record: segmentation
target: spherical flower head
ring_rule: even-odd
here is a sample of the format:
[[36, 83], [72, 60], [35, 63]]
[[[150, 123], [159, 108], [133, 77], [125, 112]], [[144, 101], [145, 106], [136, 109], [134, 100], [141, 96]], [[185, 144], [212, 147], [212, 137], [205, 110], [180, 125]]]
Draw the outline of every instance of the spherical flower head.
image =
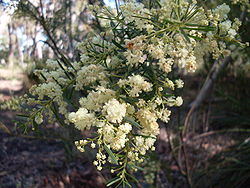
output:
[[143, 77], [139, 75], [133, 75], [135, 76], [130, 76], [129, 75], [128, 80], [124, 81], [124, 80], [119, 81], [119, 85], [121, 85], [121, 86], [125, 84], [129, 85], [130, 87], [131, 85], [131, 88], [129, 92], [129, 95], [132, 97], [138, 97], [141, 92], [142, 94], [142, 91], [148, 92], [152, 90], [152, 84], [146, 81], [145, 81]]
[[144, 147], [145, 145], [145, 141], [144, 143], [145, 139], [141, 136], [136, 136], [135, 139], [135, 145], [137, 146], [137, 150], [141, 153], [139, 154], [145, 155], [146, 151], [146, 148]]
[[171, 111], [167, 109], [164, 109], [161, 117], [161, 120], [165, 122], [165, 123], [169, 123], [168, 122], [170, 119]]
[[37, 113], [37, 115], [35, 117], [35, 121], [38, 125], [42, 123], [43, 121], [43, 115], [41, 113]]
[[140, 64], [144, 63], [144, 62], [147, 58], [146, 54], [143, 54], [143, 52], [139, 50], [132, 50], [134, 51], [129, 50], [123, 54], [126, 56], [127, 61], [127, 65], [134, 66], [138, 66]]
[[190, 57], [190, 58], [186, 60], [186, 62], [185, 67], [188, 72], [195, 72], [197, 67], [196, 66], [196, 58], [193, 56]]
[[177, 97], [175, 102], [175, 106], [181, 106], [183, 104], [183, 100], [182, 97], [178, 96], [180, 97]]
[[126, 110], [128, 115], [133, 114], [135, 113], [135, 109], [133, 105], [127, 104], [127, 109]]
[[102, 167], [101, 166], [97, 166], [97, 170], [100, 171], [102, 170]]
[[147, 92], [147, 91], [151, 91], [152, 89], [152, 84], [146, 81], [144, 81], [144, 78], [140, 78], [138, 74], [137, 76], [134, 77], [134, 81], [132, 78], [132, 84], [133, 82], [134, 86], [138, 87], [141, 86], [141, 87], [140, 89]]
[[160, 59], [164, 58], [164, 50], [163, 52], [162, 46], [158, 45], [156, 46], [151, 44], [151, 45], [148, 46], [148, 50], [152, 57], [156, 59]]
[[232, 22], [229, 20], [227, 20], [225, 21], [221, 23], [220, 22], [219, 28], [220, 26], [220, 31], [222, 34], [226, 34], [228, 32], [232, 25]]
[[172, 82], [171, 80], [167, 78], [165, 79], [166, 83], [165, 81], [165, 86], [171, 89], [172, 90], [176, 89], [175, 88], [175, 84], [174, 86], [173, 80]]
[[159, 63], [159, 67], [163, 72], [168, 73], [172, 71], [172, 67], [174, 60], [171, 58], [166, 58], [168, 59], [162, 58], [160, 59], [158, 65]]
[[117, 128], [120, 130], [126, 134], [127, 134], [132, 130], [132, 126], [128, 123], [126, 123], [121, 125]]
[[234, 38], [237, 34], [236, 30], [234, 29], [229, 29], [228, 33], [229, 37]]
[[217, 6], [217, 8], [213, 10], [213, 13], [217, 15], [219, 18], [219, 20], [223, 20], [227, 18], [228, 17], [227, 15], [230, 11], [230, 7], [224, 3], [224, 4]]
[[118, 131], [117, 134], [113, 139], [111, 143], [111, 148], [114, 150], [118, 151], [126, 146], [125, 145], [125, 144], [128, 139], [126, 138], [126, 134], [120, 131]]
[[146, 134], [153, 135], [157, 135], [159, 132], [159, 126], [157, 122], [157, 118], [156, 114], [147, 109], [140, 109], [136, 114], [136, 116], [140, 123], [143, 127], [142, 132], [144, 132]]
[[168, 97], [166, 101], [168, 106], [172, 107], [173, 106], [174, 106], [176, 101], [175, 98], [176, 97], [170, 96], [172, 97]]
[[98, 161], [94, 161], [93, 164], [96, 166], [98, 166]]
[[79, 100], [80, 105], [85, 108], [92, 111], [97, 111], [97, 112], [101, 111], [103, 105], [115, 96], [115, 91], [108, 89], [105, 88], [101, 86], [100, 86], [96, 88], [96, 91], [91, 91], [88, 95], [88, 96]]
[[103, 109], [102, 111], [105, 116], [107, 120], [113, 123], [120, 123], [122, 121], [126, 114], [126, 104], [121, 104], [118, 100], [114, 99], [110, 99], [103, 107]]
[[92, 113], [88, 113], [88, 110], [84, 108], [80, 108], [77, 112], [73, 112], [69, 114], [68, 118], [71, 123], [74, 123], [77, 129], [82, 130], [88, 129], [94, 124], [96, 120], [95, 119], [95, 115]]
[[96, 144], [95, 143], [91, 143], [91, 148], [93, 148], [93, 150], [96, 146]]
[[150, 138], [146, 138], [145, 141], [145, 147], [147, 150], [153, 147], [154, 144], [156, 140], [156, 138], [154, 138], [148, 137]]
[[134, 140], [135, 141], [136, 149], [140, 154], [145, 155], [147, 150], [152, 149], [153, 146], [154, 148], [154, 144], [156, 140], [157, 139], [152, 137], [146, 138], [141, 137], [143, 136], [136, 136]]
[[98, 65], [90, 64], [92, 65], [87, 65], [82, 67], [77, 73], [76, 82], [76, 88], [77, 90], [81, 90], [83, 87], [84, 86], [90, 85], [96, 82], [97, 81], [101, 81], [105, 80], [107, 76], [106, 75], [106, 71], [105, 71], [103, 66], [99, 65]]
[[103, 135], [103, 139], [105, 143], [110, 143], [115, 136], [115, 127], [111, 124], [108, 124], [104, 125], [100, 130], [99, 128], [98, 133]]
[[184, 84], [183, 80], [179, 79], [177, 80], [175, 80], [176, 87], [179, 88], [183, 88]]

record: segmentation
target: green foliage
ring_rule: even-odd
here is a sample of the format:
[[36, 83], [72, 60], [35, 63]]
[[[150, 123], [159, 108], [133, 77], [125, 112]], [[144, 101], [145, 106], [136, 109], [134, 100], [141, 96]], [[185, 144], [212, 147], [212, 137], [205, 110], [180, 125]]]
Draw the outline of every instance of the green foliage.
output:
[[203, 188], [210, 187], [219, 188], [223, 186], [225, 187], [244, 188], [249, 186], [250, 180], [250, 164], [249, 166], [250, 156], [249, 154], [250, 150], [250, 143], [248, 137], [245, 141], [231, 148], [227, 151], [219, 154], [214, 157], [209, 161], [209, 165], [208, 170], [201, 172], [201, 175], [196, 177], [196, 187], [205, 187]]
[[[105, 20], [105, 25], [101, 25], [104, 29], [100, 35], [92, 36], [78, 46], [82, 53], [80, 62], [70, 62], [58, 49], [55, 40], [49, 34], [51, 30], [43, 17], [39, 18], [52, 43], [57, 55], [58, 60], [48, 60], [46, 69], [35, 71], [43, 82], [37, 86], [32, 87], [30, 91], [32, 95], [28, 100], [29, 104], [36, 104], [28, 119], [34, 130], [38, 130], [39, 126], [43, 121], [44, 117], [49, 116], [51, 121], [56, 121], [64, 127], [70, 126], [70, 122], [74, 124], [76, 128], [82, 131], [92, 128], [92, 131], [96, 132], [95, 136], [74, 142], [78, 149], [83, 152], [87, 144], [97, 149], [96, 159], [93, 163], [101, 171], [106, 162], [110, 162], [111, 169], [117, 177], [107, 185], [127, 186], [131, 187], [130, 180], [137, 181], [133, 174], [144, 159], [147, 151], [156, 149], [153, 145], [159, 132], [158, 118], [167, 123], [171, 112], [167, 107], [180, 106], [183, 102], [181, 97], [175, 97], [173, 90], [183, 87], [183, 82], [179, 80], [171, 81], [177, 77], [169, 73], [180, 68], [184, 68], [191, 73], [196, 69], [194, 52], [197, 44], [211, 40], [216, 46], [211, 47], [211, 51], [215, 57], [219, 56], [226, 47], [219, 47], [217, 42], [225, 39], [229, 41], [233, 40], [232, 36], [225, 37], [227, 30], [222, 33], [218, 28], [217, 24], [222, 24], [226, 20], [229, 7], [225, 5], [218, 7], [218, 10], [223, 9], [223, 13], [218, 12], [220, 18], [209, 18], [204, 14], [205, 10], [201, 7], [182, 1], [173, 1], [170, 7], [157, 1], [154, 5], [150, 0], [148, 5], [129, 3], [117, 8], [117, 13], [106, 7], [91, 6], [97, 19]], [[237, 30], [237, 23], [233, 30]]]
[[[26, 98], [30, 115], [20, 115], [25, 123], [20, 123], [25, 132], [31, 130], [36, 131], [40, 135], [40, 125], [49, 123], [59, 123], [64, 133], [51, 133], [57, 138], [62, 139], [65, 144], [65, 148], [69, 155], [72, 154], [74, 141], [78, 149], [83, 152], [87, 144], [97, 151], [95, 164], [100, 171], [104, 167], [109, 167], [116, 177], [106, 184], [109, 186], [115, 186], [132, 187], [131, 182], [139, 183], [133, 174], [138, 170], [144, 170], [139, 165], [146, 157], [146, 150], [155, 150], [154, 143], [159, 132], [159, 126], [157, 120], [161, 120], [167, 123], [173, 106], [180, 106], [183, 102], [180, 97], [175, 96], [177, 92], [173, 90], [183, 87], [182, 80], [176, 80], [179, 76], [179, 70], [184, 69], [190, 72], [194, 72], [196, 68], [196, 53], [201, 59], [205, 55], [212, 54], [214, 58], [218, 58], [223, 54], [228, 54], [227, 46], [233, 43], [239, 46], [244, 46], [237, 40], [240, 35], [236, 33], [240, 24], [238, 20], [231, 22], [228, 18], [229, 6], [222, 5], [212, 10], [204, 5], [172, 0], [170, 4], [150, 0], [140, 4], [126, 4], [113, 10], [107, 7], [91, 6], [95, 21], [103, 20], [99, 24], [100, 34], [92, 34], [83, 42], [79, 44], [79, 50], [81, 54], [81, 60], [76, 62], [71, 61], [58, 44], [64, 38], [57, 34], [63, 31], [72, 40], [71, 26], [64, 26], [67, 21], [67, 12], [68, 8], [65, 4], [57, 10], [51, 13], [51, 17], [44, 16], [42, 11], [29, 1], [21, 1], [19, 5], [19, 16], [25, 16], [40, 23], [47, 38], [45, 42], [52, 48], [56, 56], [56, 60], [50, 60], [38, 70], [34, 71], [40, 80], [40, 84], [31, 88], [29, 96]], [[148, 182], [154, 183], [153, 177], [156, 172], [149, 169], [145, 175]], [[84, 131], [91, 129], [93, 135], [83, 140], [80, 135], [80, 131]], [[158, 167], [157, 161], [151, 166]], [[81, 41], [80, 37], [76, 38]], [[75, 129], [72, 124], [79, 130]]]

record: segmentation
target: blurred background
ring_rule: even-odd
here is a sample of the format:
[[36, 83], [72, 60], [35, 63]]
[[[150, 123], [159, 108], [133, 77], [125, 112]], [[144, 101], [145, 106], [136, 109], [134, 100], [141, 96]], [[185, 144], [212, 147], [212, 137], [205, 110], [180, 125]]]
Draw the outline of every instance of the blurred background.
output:
[[[63, 131], [58, 125], [47, 125], [41, 128], [40, 134], [34, 133], [25, 134], [20, 124], [16, 123], [18, 119], [20, 99], [33, 84], [40, 83], [34, 73], [34, 69], [42, 69], [47, 59], [63, 56], [71, 61], [79, 61], [79, 53], [76, 49], [77, 43], [83, 41], [89, 33], [99, 33], [103, 31], [101, 21], [88, 11], [87, 6], [91, 4], [106, 5], [114, 8], [125, 2], [116, 0], [21, 0], [16, 7], [17, 1], [5, 0], [0, 0], [0, 184], [0, 188], [30, 187], [105, 187], [105, 180], [113, 176], [107, 170], [102, 173], [96, 171], [91, 162], [93, 156], [78, 153], [73, 146], [61, 140], [53, 133]], [[150, 159], [145, 161], [144, 170], [136, 175], [141, 182], [143, 187], [219, 187], [236, 187], [243, 188], [250, 187], [250, 52], [249, 47], [243, 48], [229, 44], [228, 48], [232, 50], [230, 57], [216, 61], [208, 55], [198, 62], [198, 71], [190, 75], [181, 75], [185, 82], [185, 86], [181, 94], [184, 98], [184, 105], [173, 112], [171, 122], [166, 125], [161, 124], [161, 131], [155, 153], [150, 154]], [[240, 31], [241, 41], [245, 43], [250, 41], [250, 5], [248, 1], [226, 0], [201, 0], [197, 2], [210, 10], [223, 2], [231, 6], [230, 18], [238, 18], [243, 22]], [[141, 0], [145, 3], [151, 0]]]

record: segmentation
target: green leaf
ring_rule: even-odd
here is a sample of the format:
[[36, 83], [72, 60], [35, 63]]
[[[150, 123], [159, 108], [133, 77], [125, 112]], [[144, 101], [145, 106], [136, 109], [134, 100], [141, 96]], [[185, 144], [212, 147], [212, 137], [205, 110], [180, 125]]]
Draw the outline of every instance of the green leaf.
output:
[[107, 186], [108, 187], [116, 183], [122, 179], [119, 177], [117, 177], [112, 179], [107, 183], [106, 187]]
[[[194, 10], [191, 14], [186, 17], [186, 20], [189, 20], [193, 18], [193, 17], [201, 10], [197, 9], [195, 10]], [[191, 12], [191, 11], [190, 10], [190, 12]]]
[[188, 16], [189, 9], [190, 7], [190, 3], [189, 3], [187, 8], [186, 9], [186, 10], [182, 18], [180, 19], [183, 20]]
[[16, 116], [27, 118], [31, 117], [30, 116], [25, 114], [17, 114]]
[[142, 128], [142, 126], [136, 122], [131, 118], [126, 116], [125, 118], [124, 116], [124, 120], [137, 127], [138, 128]]
[[132, 104], [136, 102], [138, 102], [138, 100], [134, 98], [130, 97], [132, 98], [125, 97], [127, 98], [124, 97], [121, 97], [121, 99], [128, 103]]
[[[126, 173], [134, 182], [139, 183], [138, 181], [132, 174]], [[132, 187], [128, 182], [124, 182], [130, 187]]]
[[[132, 187], [129, 183], [128, 181], [123, 181], [123, 187], [126, 187], [126, 184], [129, 188], [133, 188]], [[135, 181], [135, 180], [134, 179], [134, 181]], [[137, 182], [138, 182], [138, 181], [137, 180]]]
[[197, 40], [201, 41], [203, 39], [201, 38], [196, 36], [190, 35], [188, 34], [189, 37], [194, 39]]
[[110, 20], [114, 20], [116, 19], [112, 18], [100, 16], [97, 15], [96, 18], [105, 19]]
[[206, 28], [215, 29], [215, 27], [213, 26], [202, 25], [198, 24], [190, 23], [185, 23], [186, 26], [198, 27], [202, 27]]
[[112, 40], [112, 43], [119, 48], [125, 51], [126, 51], [126, 47], [125, 49], [121, 44], [118, 43], [114, 40]]
[[55, 116], [56, 120], [60, 123], [60, 125], [65, 127], [66, 125], [63, 120], [59, 115], [57, 109], [57, 108], [54, 102], [53, 102], [51, 106], [50, 107], [51, 110]]
[[40, 74], [43, 78], [46, 82], [47, 80], [47, 78], [42, 74], [44, 73], [40, 73]]
[[67, 92], [68, 96], [67, 98], [71, 100], [74, 92], [74, 87], [72, 86], [67, 87], [69, 88], [69, 92], [68, 93]]
[[162, 7], [159, 1], [157, 0], [155, 1], [157, 5], [161, 8]]
[[60, 67], [64, 72], [65, 74], [68, 78], [69, 79], [71, 80], [71, 78], [67, 71], [65, 70], [63, 66], [58, 59], [57, 62]]
[[137, 170], [143, 171], [144, 169], [140, 167], [133, 164], [128, 164], [129, 167], [139, 169]]
[[192, 30], [205, 31], [214, 31], [214, 29], [209, 27], [181, 27], [181, 29], [186, 30]]
[[180, 29], [181, 32], [186, 40], [190, 43], [190, 40], [188, 36], [185, 32], [185, 31], [182, 30], [184, 29]]
[[106, 144], [104, 144], [104, 148], [108, 154], [111, 158], [112, 163], [114, 163], [114, 164], [118, 165], [118, 161], [115, 156], [114, 154]]

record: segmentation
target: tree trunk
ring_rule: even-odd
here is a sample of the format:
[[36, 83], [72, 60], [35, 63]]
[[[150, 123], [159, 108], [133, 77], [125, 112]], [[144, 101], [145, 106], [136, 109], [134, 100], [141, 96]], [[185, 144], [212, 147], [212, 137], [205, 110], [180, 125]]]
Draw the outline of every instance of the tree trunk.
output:
[[15, 41], [15, 45], [17, 50], [18, 56], [18, 58], [17, 58], [19, 62], [19, 63], [22, 67], [24, 63], [24, 55], [22, 51], [20, 46], [18, 37], [16, 35]]
[[70, 0], [68, 0], [69, 16], [69, 29], [68, 27], [69, 31], [69, 57], [71, 57], [72, 59], [73, 53], [73, 42], [72, 27], [72, 1]]
[[9, 67], [13, 67], [14, 63], [14, 54], [15, 50], [13, 40], [14, 42], [13, 37], [14, 28], [13, 26], [10, 22], [8, 25], [8, 30], [9, 42], [9, 46], [8, 61], [8, 65]]

